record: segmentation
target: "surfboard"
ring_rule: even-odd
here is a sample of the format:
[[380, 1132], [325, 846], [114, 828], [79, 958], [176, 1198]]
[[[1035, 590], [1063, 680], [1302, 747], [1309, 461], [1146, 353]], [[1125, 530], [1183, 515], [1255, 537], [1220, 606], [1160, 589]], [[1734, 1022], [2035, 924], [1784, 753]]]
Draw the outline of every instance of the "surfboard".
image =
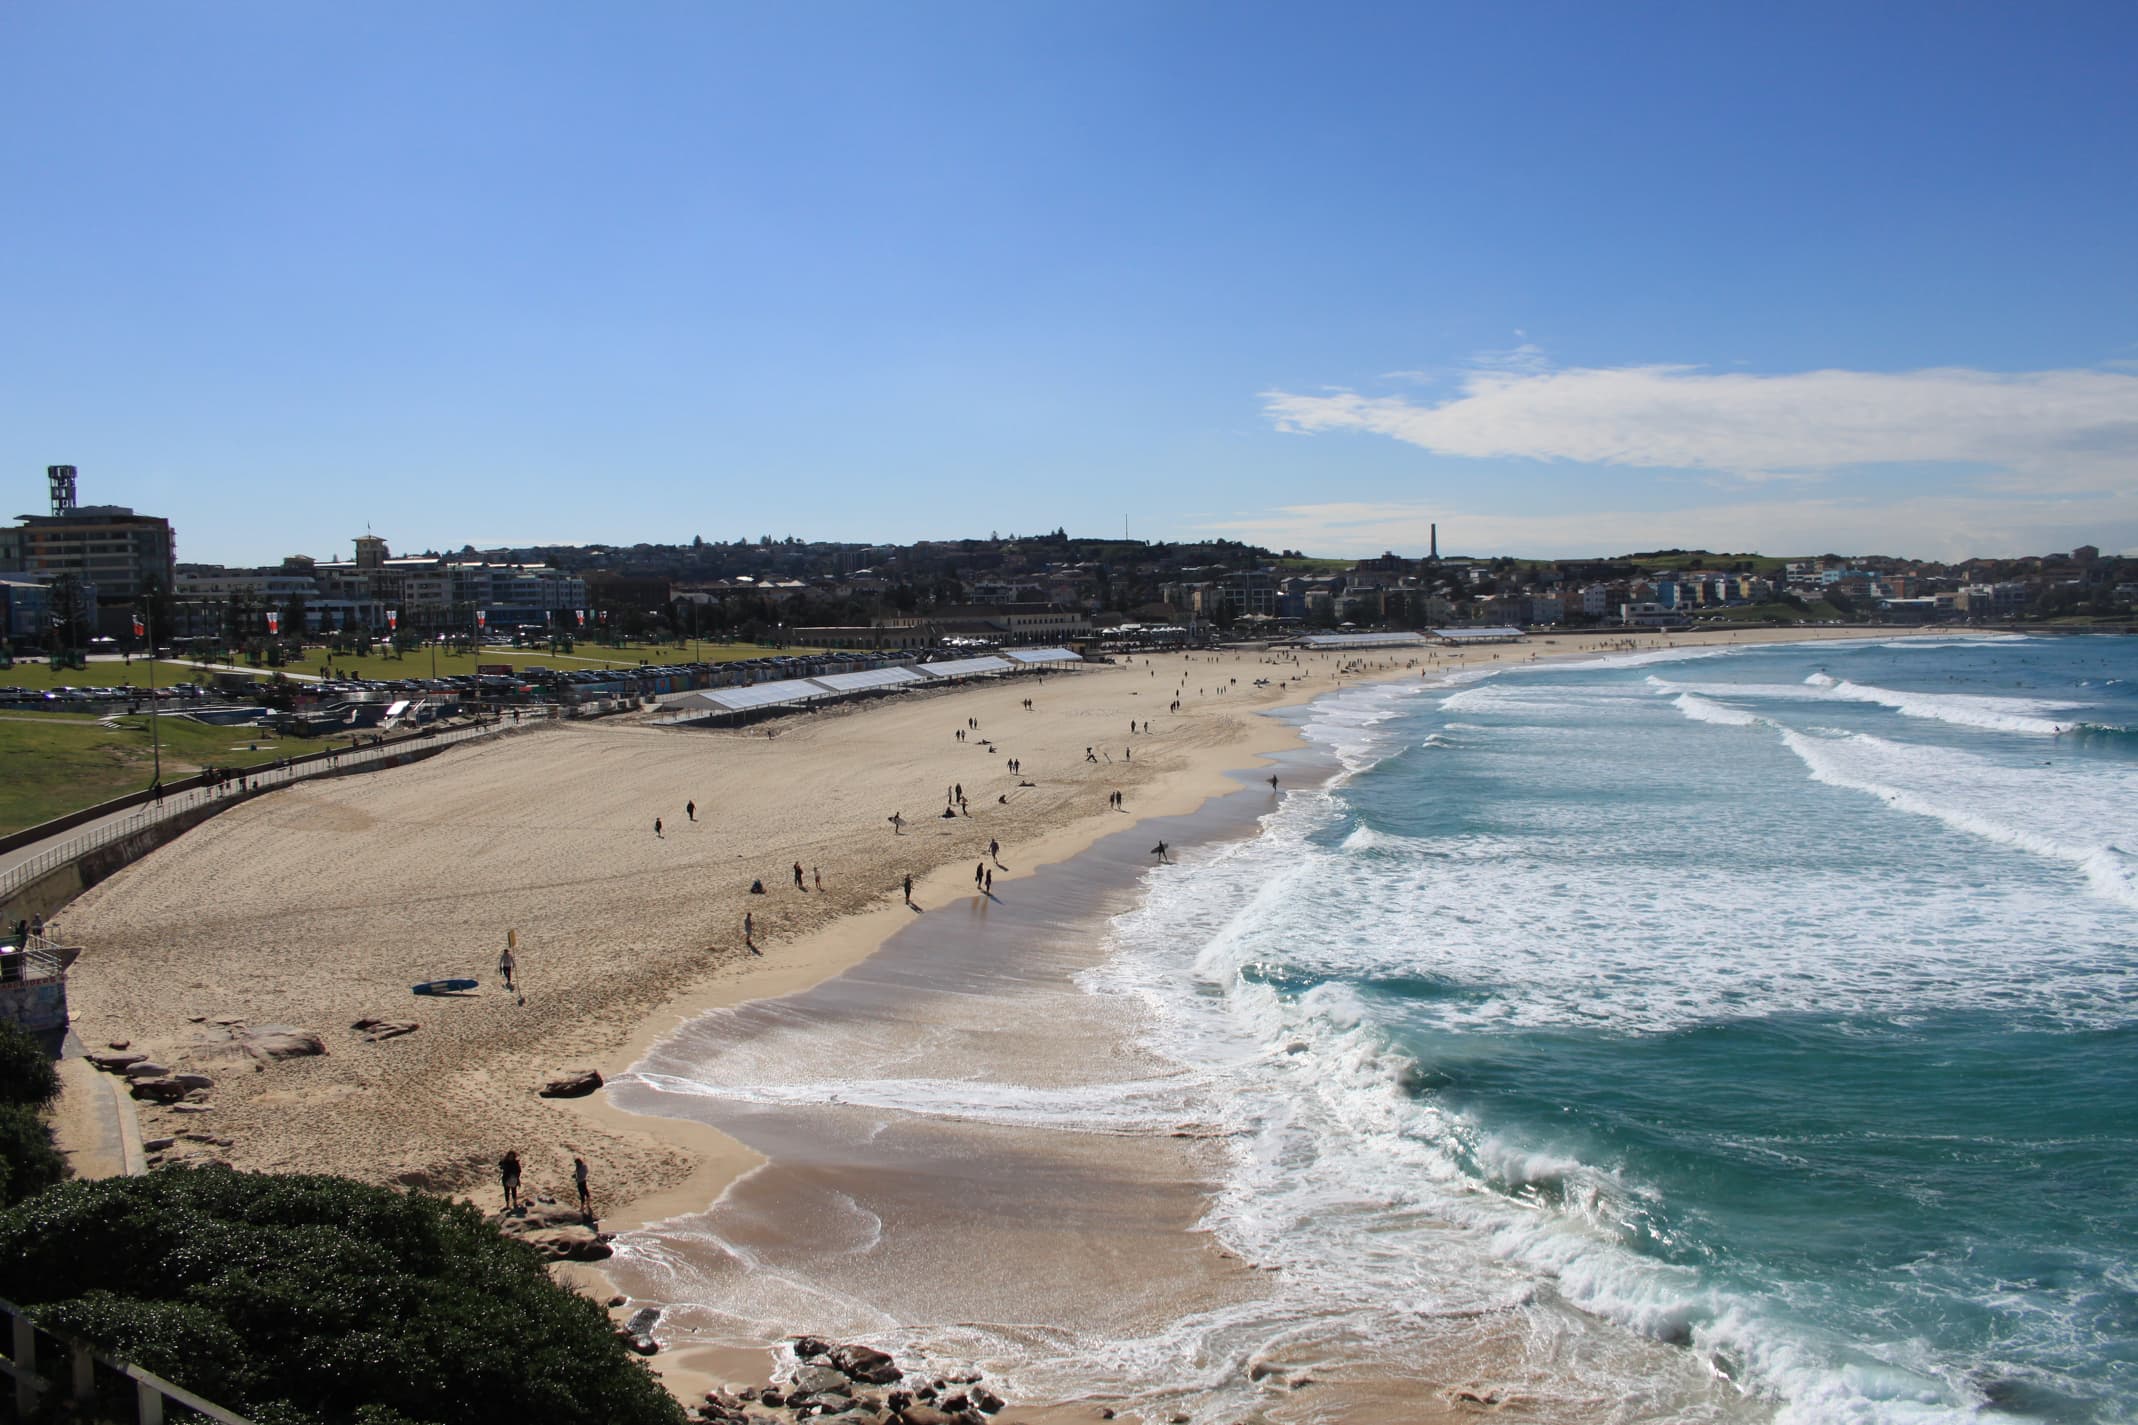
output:
[[478, 986], [478, 980], [457, 978], [431, 981], [417, 984], [412, 987], [414, 994], [429, 996], [473, 990]]

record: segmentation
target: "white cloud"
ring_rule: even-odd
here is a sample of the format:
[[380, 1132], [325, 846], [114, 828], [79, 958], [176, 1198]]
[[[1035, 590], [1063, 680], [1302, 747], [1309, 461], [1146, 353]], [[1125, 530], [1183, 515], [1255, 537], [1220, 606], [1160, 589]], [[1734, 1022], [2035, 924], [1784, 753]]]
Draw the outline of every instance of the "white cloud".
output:
[[1445, 456], [1565, 461], [1605, 466], [1707, 470], [1755, 481], [1876, 465], [1958, 463], [2006, 471], [2030, 489], [2100, 490], [2138, 485], [2138, 375], [2107, 369], [2008, 373], [1949, 367], [1897, 373], [1828, 370], [1776, 375], [1716, 372], [1680, 365], [1552, 370], [1533, 344], [1478, 358], [1454, 395], [1439, 401], [1338, 391], [1317, 395], [1264, 392], [1265, 412], [1283, 432], [1359, 431], [1388, 436]]

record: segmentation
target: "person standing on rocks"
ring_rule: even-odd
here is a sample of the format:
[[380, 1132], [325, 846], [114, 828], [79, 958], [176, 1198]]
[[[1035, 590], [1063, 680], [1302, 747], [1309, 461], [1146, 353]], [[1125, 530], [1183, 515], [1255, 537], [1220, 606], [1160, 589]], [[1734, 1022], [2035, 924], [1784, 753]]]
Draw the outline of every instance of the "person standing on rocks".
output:
[[505, 1203], [505, 1211], [510, 1212], [518, 1210], [521, 1175], [520, 1161], [515, 1150], [508, 1150], [500, 1160], [498, 1166]]
[[575, 1155], [573, 1159], [573, 1173], [579, 1208], [583, 1219], [590, 1224], [594, 1220], [591, 1210], [591, 1201], [588, 1182], [589, 1170], [583, 1158]]

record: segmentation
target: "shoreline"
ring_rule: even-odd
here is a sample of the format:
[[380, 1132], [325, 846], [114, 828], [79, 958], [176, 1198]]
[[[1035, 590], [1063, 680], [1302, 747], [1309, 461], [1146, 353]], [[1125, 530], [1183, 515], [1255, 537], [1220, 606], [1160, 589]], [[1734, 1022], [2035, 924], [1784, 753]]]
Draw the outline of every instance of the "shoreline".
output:
[[[1396, 667], [1364, 673], [1255, 709], [1263, 735], [1238, 738], [1228, 759], [1191, 783], [1179, 778], [1159, 805], [1140, 812], [1128, 828], [1109, 826], [1101, 817], [1070, 823], [1038, 842], [1007, 885], [1092, 853], [1103, 839], [1169, 817], [1190, 817], [1233, 795], [1251, 792], [1250, 772], [1288, 754], [1326, 752], [1307, 742], [1296, 719], [1283, 717], [1355, 687], [1451, 675], [1499, 660], [1451, 657], [1418, 667]], [[761, 970], [699, 993], [649, 1016], [603, 1068], [612, 1078], [627, 1077], [659, 1046], [681, 1035], [702, 1015], [806, 994], [892, 949], [894, 938], [913, 922], [893, 911], [852, 918], [812, 938], [795, 965]], [[605, 1220], [604, 1228], [620, 1232], [642, 1231], [682, 1216], [711, 1216], [751, 1175], [774, 1167], [774, 1159], [698, 1119], [623, 1108], [605, 1091], [598, 1101], [583, 1101], [584, 1111], [697, 1147], [704, 1156], [687, 1183], [631, 1203]], [[778, 1366], [777, 1340], [753, 1347], [682, 1344], [652, 1363], [685, 1399], [737, 1380], [768, 1380]], [[1609, 647], [1615, 640], [1568, 638], [1564, 645], [1501, 669], [1662, 650], [1803, 641], [1849, 641], [1860, 632], [1800, 638], [1744, 637], [1645, 639], [1634, 649]], [[569, 1278], [603, 1297], [614, 1293], [618, 1284], [602, 1263], [569, 1268]], [[918, 899], [971, 894], [959, 884], [963, 866], [946, 867], [915, 893]], [[1184, 849], [1235, 835], [1255, 835], [1265, 812], [1259, 809], [1247, 816], [1245, 825], [1182, 844]], [[1333, 764], [1314, 782], [1288, 786], [1287, 795], [1325, 784], [1342, 772]], [[1233, 1261], [1199, 1225], [1190, 1229], [1209, 1252]], [[1101, 926], [1120, 910], [1093, 912], [1093, 924]], [[621, 1309], [664, 1303], [650, 1294]], [[1425, 1419], [1411, 1400], [1404, 1418]], [[1206, 1177], [1196, 1185], [1205, 1197], [1212, 1184]], [[804, 1321], [796, 1329], [818, 1329]]]
[[[781, 946], [780, 962], [743, 963], [734, 975], [703, 983], [644, 1014], [598, 1066], [607, 1080], [623, 1077], [653, 1046], [706, 1012], [792, 995], [815, 987], [863, 963], [909, 922], [900, 905], [859, 910], [804, 938]], [[1365, 684], [1403, 681], [1428, 670], [1409, 666], [1359, 674], [1254, 706], [1266, 737], [1241, 737], [1229, 758], [1191, 768], [1192, 785], [1182, 776], [1159, 784], [1155, 805], [1139, 804], [1131, 824], [1192, 813], [1211, 800], [1240, 790], [1233, 778], [1281, 754], [1309, 749], [1298, 728], [1273, 717]], [[1551, 636], [1583, 640], [1584, 646], [1535, 650], [1537, 664], [1588, 656], [1630, 656], [1669, 649], [1805, 642], [1842, 642], [1888, 636], [1887, 631], [1760, 629], [1730, 630], [1713, 637], [1686, 634], [1610, 637], [1583, 633]], [[1008, 884], [1089, 851], [1100, 839], [1122, 828], [1099, 815], [1065, 824], [1027, 844], [1026, 862], [1003, 878]], [[713, 1131], [685, 1121], [634, 1113], [609, 1104], [605, 1093], [569, 1102], [575, 1111], [658, 1135], [672, 1131], [703, 1144]], [[621, 1232], [672, 1216], [665, 1204], [682, 1193], [679, 1185], [628, 1200], [602, 1218]], [[961, 860], [915, 880], [915, 898], [950, 899], [966, 893]], [[1464, 658], [1459, 652], [1433, 665], [1452, 673], [1490, 665], [1490, 659]], [[1957, 637], [1951, 631], [1895, 629], [1891, 637]], [[1638, 640], [1638, 648], [1606, 646]], [[703, 1167], [691, 1174], [694, 1181], [706, 1176]], [[1528, 659], [1504, 668], [1533, 666]], [[754, 1165], [758, 1155], [741, 1152]]]
[[[709, 1207], [769, 1161], [711, 1126], [627, 1111], [603, 1093], [576, 1101], [533, 1098], [540, 1074], [583, 1064], [620, 1078], [659, 1044], [708, 1014], [803, 994], [854, 971], [913, 919], [898, 900], [897, 867], [913, 870], [916, 900], [933, 908], [973, 894], [963, 883], [973, 838], [999, 834], [1018, 869], [1004, 885], [1074, 862], [1110, 833], [1193, 812], [1238, 785], [1238, 774], [1304, 745], [1297, 728], [1265, 715], [1362, 683], [1659, 649], [1922, 636], [1902, 630], [1732, 630], [1702, 637], [1579, 633], [1495, 650], [1390, 649], [1315, 655], [1274, 667], [1261, 650], [1176, 654], [782, 720], [778, 737], [670, 732], [612, 723], [525, 745], [463, 752], [425, 767], [291, 790], [241, 808], [103, 882], [65, 912], [87, 949], [78, 969], [79, 1030], [90, 1043], [116, 1036], [183, 1063], [221, 1019], [315, 1027], [331, 1041], [329, 1054], [231, 1078], [213, 1093], [213, 1118], [190, 1121], [150, 1109], [154, 1137], [205, 1122], [235, 1140], [210, 1157], [249, 1169], [327, 1171], [493, 1203], [490, 1164], [502, 1144], [520, 1145], [533, 1193], [559, 1192], [572, 1152], [590, 1158], [603, 1229], [624, 1232]], [[423, 1031], [382, 1045], [353, 1043], [341, 1026], [406, 998], [406, 985], [493, 956], [504, 925], [522, 927], [525, 996], [417, 1003]], [[986, 777], [970, 817], [913, 819], [900, 837], [885, 834], [883, 808], [926, 806], [926, 789]], [[789, 859], [832, 869], [819, 894], [795, 895], [781, 884]], [[744, 909], [756, 911], [761, 958], [744, 953], [737, 933]], [[1044, 764], [1013, 785], [1002, 781], [1005, 750]], [[944, 735], [962, 712], [985, 720], [978, 744]], [[587, 1266], [563, 1266], [558, 1275], [595, 1290], [604, 1279]], [[1109, 785], [1131, 799], [1128, 816], [1098, 809]], [[1086, 744], [1123, 749], [1123, 762], [1083, 761]], [[665, 841], [647, 827], [665, 795], [671, 819]], [[692, 786], [702, 813], [687, 825], [675, 812]], [[1157, 729], [1124, 745], [1120, 727], [1132, 717]], [[742, 892], [752, 874], [777, 890], [761, 899]], [[1264, 674], [1292, 686], [1250, 690]], [[680, 1386], [688, 1362], [664, 1362]]]

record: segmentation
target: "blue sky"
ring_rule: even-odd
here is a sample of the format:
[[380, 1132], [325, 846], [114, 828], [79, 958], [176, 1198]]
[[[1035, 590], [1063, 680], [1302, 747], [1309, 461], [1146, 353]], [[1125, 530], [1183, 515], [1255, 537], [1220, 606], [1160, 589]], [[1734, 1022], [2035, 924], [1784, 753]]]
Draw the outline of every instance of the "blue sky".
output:
[[245, 562], [341, 553], [368, 524], [396, 547], [757, 537], [900, 540], [1048, 529], [1175, 538], [1221, 533], [1332, 554], [1421, 549], [1435, 519], [1446, 551], [1559, 555], [1673, 545], [1950, 556], [2138, 546], [2137, 9], [2125, 4], [1300, 6], [1213, 4], [61, 5], [0, 6], [0, 509], [41, 510], [46, 464], [78, 464], [85, 498], [169, 515], [186, 559]]

